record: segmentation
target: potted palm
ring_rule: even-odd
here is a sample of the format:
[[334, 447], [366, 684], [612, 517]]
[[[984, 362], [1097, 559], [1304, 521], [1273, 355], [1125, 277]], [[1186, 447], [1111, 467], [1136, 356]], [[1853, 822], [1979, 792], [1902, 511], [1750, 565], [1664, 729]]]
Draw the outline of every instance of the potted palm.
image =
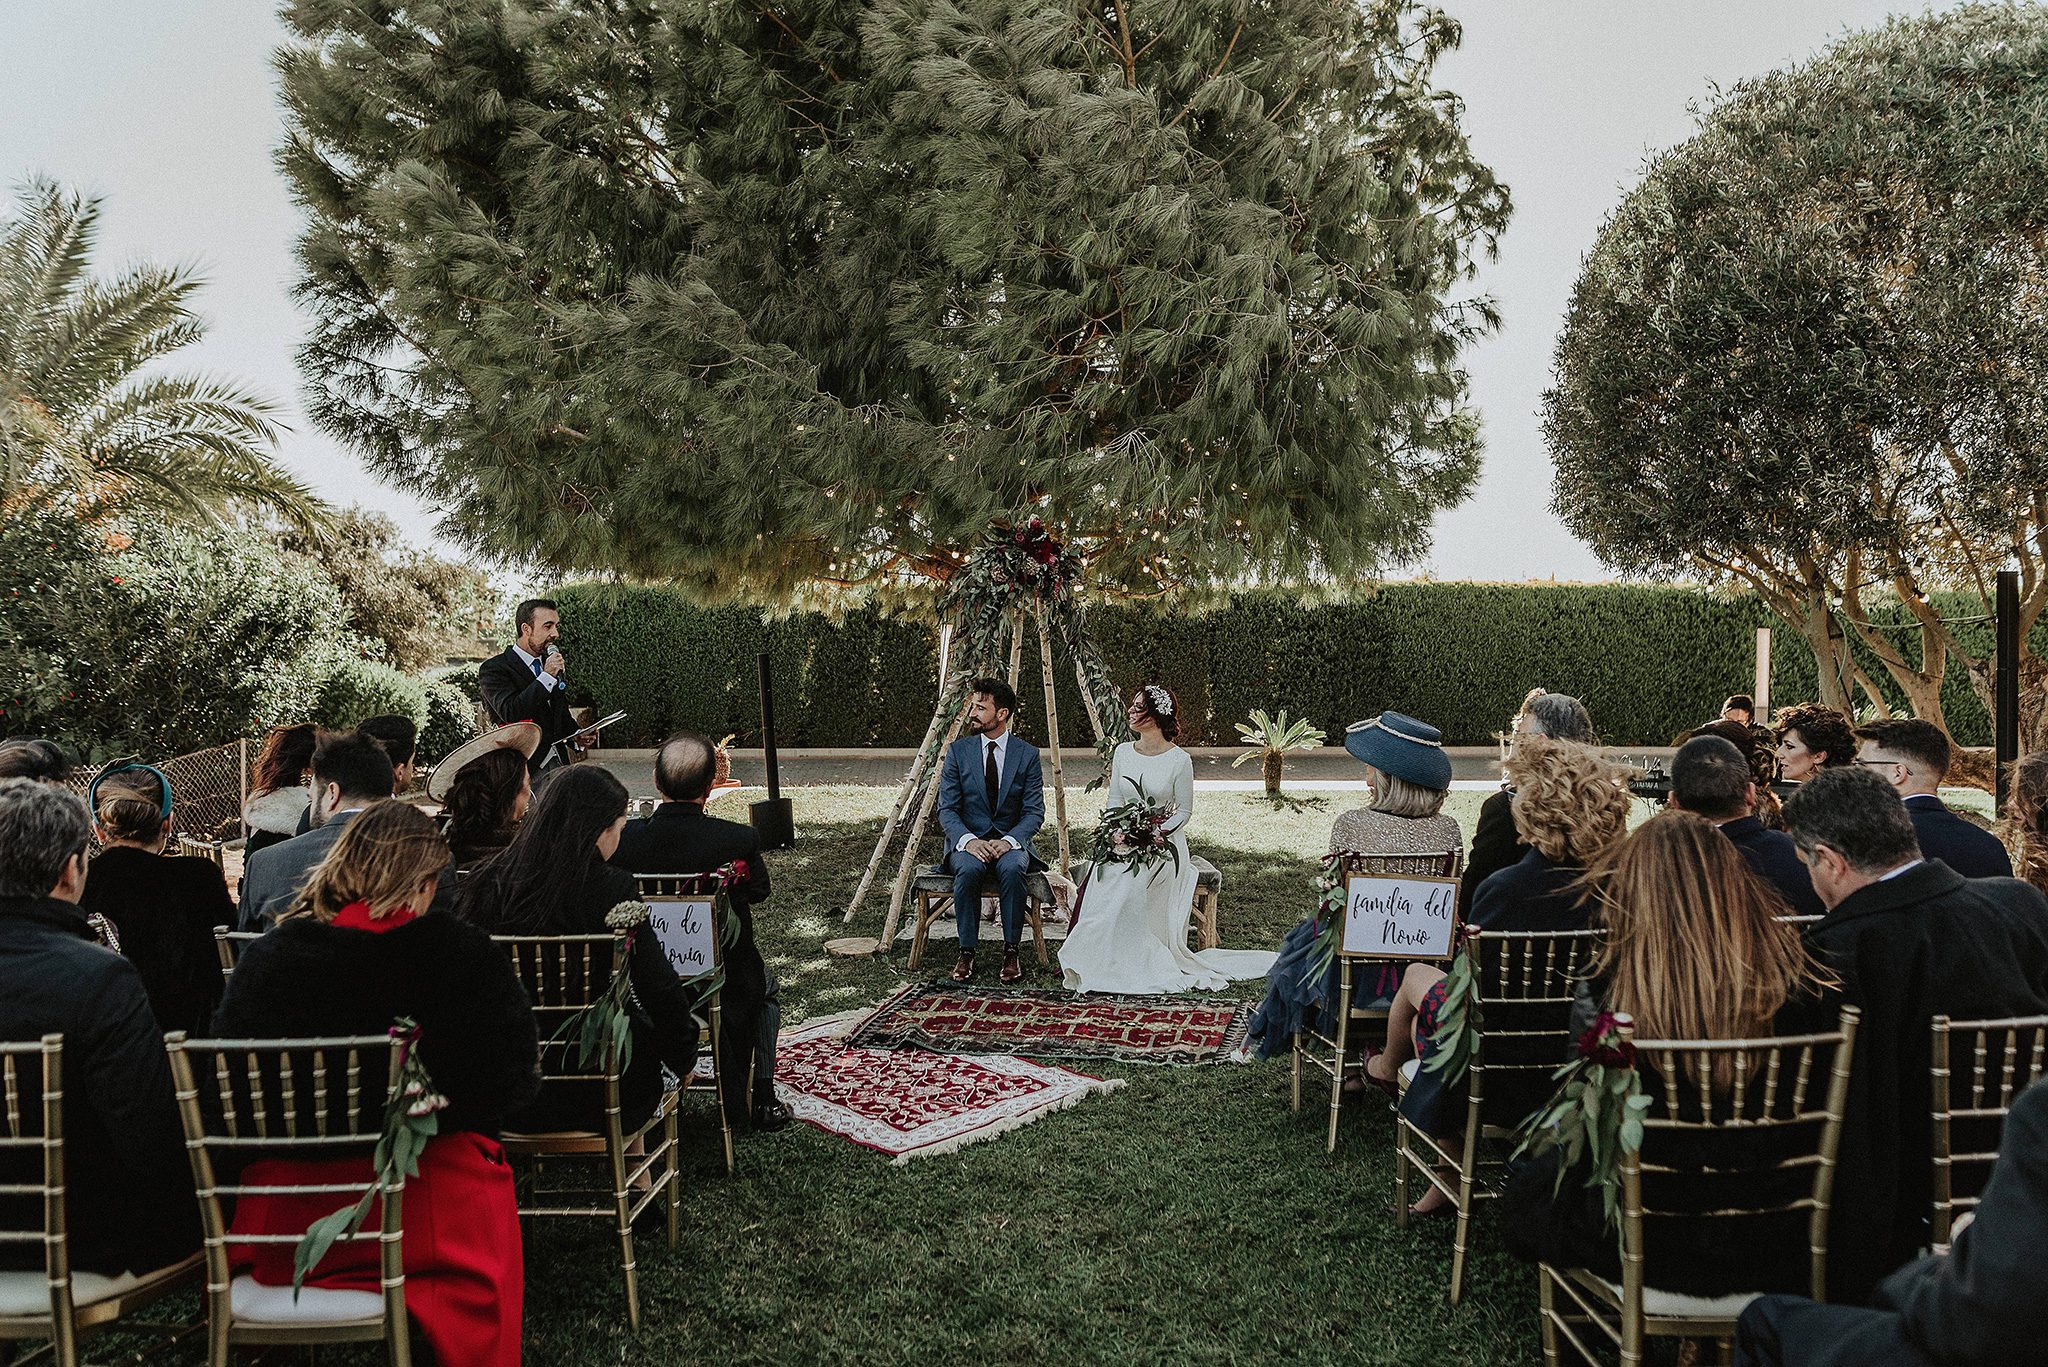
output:
[[1233, 760], [1232, 768], [1238, 767], [1255, 757], [1262, 757], [1265, 792], [1272, 797], [1280, 794], [1285, 754], [1291, 751], [1314, 749], [1324, 744], [1325, 733], [1305, 718], [1290, 722], [1287, 710], [1282, 708], [1276, 717], [1270, 716], [1262, 709], [1253, 709], [1250, 722], [1236, 723], [1236, 729], [1251, 748]]

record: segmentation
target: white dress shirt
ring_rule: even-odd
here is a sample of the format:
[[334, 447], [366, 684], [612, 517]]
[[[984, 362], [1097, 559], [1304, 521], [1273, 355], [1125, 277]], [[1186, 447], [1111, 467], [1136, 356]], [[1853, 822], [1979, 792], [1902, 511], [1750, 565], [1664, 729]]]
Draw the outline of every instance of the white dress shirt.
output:
[[543, 659], [530, 654], [515, 644], [511, 648], [530, 672], [534, 672], [549, 692], [563, 685], [561, 679], [542, 668], [536, 668], [544, 663]]
[[[975, 737], [978, 748], [975, 777], [978, 781], [985, 771], [988, 751], [993, 746], [998, 774], [998, 792], [1008, 776], [1006, 760], [1009, 735], [1007, 728], [1002, 735], [993, 737], [985, 736]], [[972, 832], [963, 835], [956, 845], [956, 850], [965, 850], [969, 844], [982, 838]], [[1007, 835], [1000, 838], [1014, 850], [1022, 848], [1015, 839]]]

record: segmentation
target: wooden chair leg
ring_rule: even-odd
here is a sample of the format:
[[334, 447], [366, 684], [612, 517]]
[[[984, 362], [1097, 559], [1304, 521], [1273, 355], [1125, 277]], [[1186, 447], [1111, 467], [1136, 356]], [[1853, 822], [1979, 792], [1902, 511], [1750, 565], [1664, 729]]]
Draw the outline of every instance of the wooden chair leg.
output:
[[1220, 936], [1218, 928], [1218, 899], [1215, 893], [1205, 889], [1197, 889], [1196, 904], [1198, 932], [1198, 949], [1213, 949], [1220, 947]]
[[[678, 1128], [681, 1097], [677, 1096], [676, 1103], [670, 1109], [664, 1125], [664, 1140], [667, 1147], [665, 1164], [667, 1247], [671, 1253], [677, 1249], [679, 1236], [679, 1161]], [[732, 1173], [732, 1146], [729, 1126], [727, 1126], [725, 1140], [729, 1177]], [[724, 1123], [724, 1112], [721, 1104], [721, 1122]]]
[[1030, 918], [1038, 962], [1043, 967], [1050, 967], [1042, 923], [1042, 906], [1034, 899], [1030, 904]]
[[[930, 899], [929, 894], [915, 893], [915, 928], [907, 966], [908, 970], [914, 971], [918, 968], [925, 948], [931, 922]], [[881, 952], [887, 954], [891, 947], [881, 946]]]
[[622, 1143], [607, 1142], [607, 1147], [613, 1187], [615, 1226], [620, 1245], [630, 1329], [636, 1333], [641, 1323], [637, 1289], [637, 1276], [630, 1215], [630, 1187], [626, 1174], [627, 1162]]
[[1457, 1306], [1462, 1299], [1477, 1162], [1478, 1126], [1468, 1125], [1462, 1148], [1458, 1179], [1458, 1193], [1450, 1293], [1450, 1304]]
[[726, 1090], [729, 1084], [722, 1054], [723, 1024], [721, 997], [713, 997], [710, 1011], [710, 1032], [711, 1052], [714, 1063], [714, 1099], [718, 1112], [726, 1172], [729, 1177], [735, 1173], [735, 1154], [734, 1141], [726, 1098]]
[[1539, 1282], [1539, 1319], [1544, 1367], [1559, 1367], [1559, 1337], [1555, 1318], [1557, 1311], [1553, 1274], [1549, 1264], [1539, 1264], [1537, 1271]]
[[1291, 1062], [1291, 1110], [1298, 1114], [1302, 1108], [1302, 1067], [1304, 1048], [1302, 1041], [1302, 1032], [1298, 1031], [1291, 1038], [1290, 1046]]
[[1409, 1221], [1411, 1156], [1408, 1145], [1408, 1126], [1405, 1118], [1397, 1112], [1395, 1119], [1396, 1226], [1405, 1230]]
[[1352, 985], [1348, 967], [1340, 963], [1339, 971], [1343, 986], [1340, 992], [1340, 1006], [1333, 1064], [1326, 1146], [1326, 1152], [1333, 1154], [1336, 1146], [1344, 1076], [1348, 1047]]

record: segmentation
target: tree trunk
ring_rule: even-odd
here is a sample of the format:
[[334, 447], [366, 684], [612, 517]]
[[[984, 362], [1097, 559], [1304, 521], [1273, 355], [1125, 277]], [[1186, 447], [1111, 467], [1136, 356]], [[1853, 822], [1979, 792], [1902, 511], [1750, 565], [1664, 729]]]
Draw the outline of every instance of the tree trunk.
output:
[[1284, 755], [1278, 749], [1268, 749], [1263, 759], [1263, 773], [1265, 793], [1269, 796], [1278, 796], [1281, 790]]

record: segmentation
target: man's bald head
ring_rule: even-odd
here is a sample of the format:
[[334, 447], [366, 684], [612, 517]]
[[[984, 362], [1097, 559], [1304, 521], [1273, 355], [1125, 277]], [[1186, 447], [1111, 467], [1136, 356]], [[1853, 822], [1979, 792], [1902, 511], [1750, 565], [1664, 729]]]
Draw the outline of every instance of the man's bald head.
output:
[[674, 733], [663, 744], [656, 759], [655, 780], [660, 793], [669, 801], [702, 803], [709, 794], [716, 773], [716, 754], [714, 744], [702, 734], [686, 730]]

